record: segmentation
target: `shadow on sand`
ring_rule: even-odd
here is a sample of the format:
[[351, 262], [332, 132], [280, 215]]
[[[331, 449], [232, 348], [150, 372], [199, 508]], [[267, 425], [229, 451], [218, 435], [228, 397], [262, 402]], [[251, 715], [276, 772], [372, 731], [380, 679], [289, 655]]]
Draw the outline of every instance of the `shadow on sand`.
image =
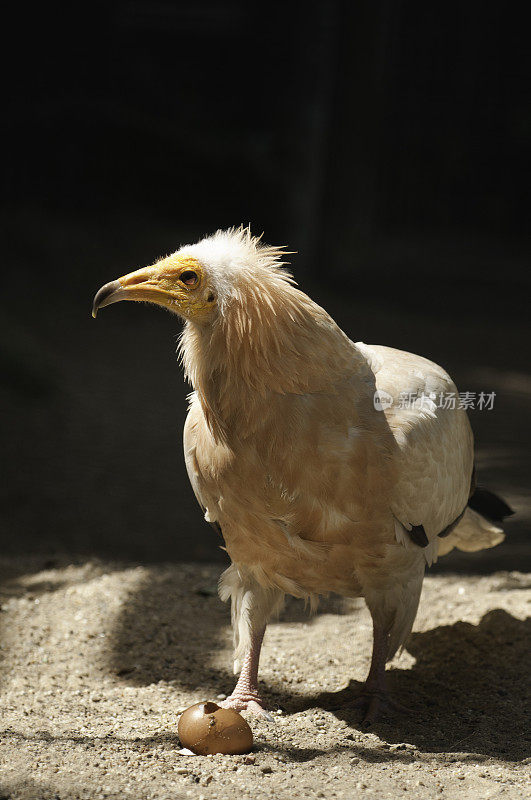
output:
[[[411, 710], [407, 715], [392, 713], [373, 730], [388, 743], [408, 742], [424, 752], [448, 752], [481, 754], [509, 761], [518, 760], [529, 755], [529, 740], [526, 736], [526, 699], [529, 695], [528, 652], [531, 619], [521, 621], [500, 608], [487, 613], [478, 625], [460, 622], [412, 635], [406, 648], [417, 661], [411, 669], [390, 669], [389, 683], [392, 694]], [[205, 696], [215, 696], [221, 692], [229, 693], [234, 685], [229, 663], [216, 667], [216, 652], [228, 643], [229, 611], [209, 589], [199, 586], [191, 602], [185, 586], [177, 586], [174, 573], [169, 573], [154, 584], [148, 584], [127, 603], [114, 637], [110, 655], [112, 671], [133, 685], [144, 685], [163, 680], [185, 689], [199, 691]], [[362, 683], [353, 680], [346, 689], [335, 693], [289, 694], [277, 686], [263, 686], [264, 696], [269, 705], [294, 713], [316, 707], [330, 711], [353, 728], [361, 730], [361, 711], [352, 703]], [[320, 613], [341, 613], [342, 604], [334, 597], [320, 606]], [[301, 608], [288, 604], [288, 621], [301, 620]], [[293, 750], [292, 757], [305, 759], [304, 753]], [[353, 743], [352, 750], [360, 749]]]
[[[393, 696], [410, 709], [409, 715], [394, 713], [373, 728], [375, 732], [388, 743], [411, 743], [423, 752], [449, 752], [482, 754], [508, 761], [519, 760], [530, 755], [530, 741], [528, 729], [529, 686], [528, 660], [531, 619], [519, 620], [499, 608], [486, 614], [477, 626], [462, 621], [412, 635], [405, 648], [417, 659], [412, 669], [394, 669], [389, 671], [389, 685]], [[347, 688], [337, 693], [324, 693], [300, 699], [285, 699], [286, 709], [293, 712], [316, 706], [330, 711], [353, 727], [360, 729], [360, 710], [352, 703], [362, 684], [352, 680]]]

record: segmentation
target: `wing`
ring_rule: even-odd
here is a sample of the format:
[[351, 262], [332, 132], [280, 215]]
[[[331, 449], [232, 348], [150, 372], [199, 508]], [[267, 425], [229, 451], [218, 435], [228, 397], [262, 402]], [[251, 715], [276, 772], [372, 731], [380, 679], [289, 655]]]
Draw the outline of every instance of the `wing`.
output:
[[[456, 388], [448, 374], [439, 366], [419, 356], [382, 346], [362, 345], [375, 373], [377, 389], [383, 398], [384, 412], [398, 448], [398, 476], [392, 496], [392, 508], [397, 539], [407, 547], [423, 546], [428, 564], [437, 558], [439, 538], [462, 514], [468, 503], [473, 469], [473, 438], [466, 412], [459, 408], [459, 399]], [[443, 407], [452, 392], [456, 399], [454, 408]]]
[[216, 498], [209, 492], [201, 475], [196, 454], [197, 448], [205, 438], [209, 437], [207, 426], [198, 400], [193, 392], [188, 414], [185, 423], [183, 435], [183, 442], [185, 463], [189, 479], [196, 498], [204, 514], [205, 519], [221, 534], [221, 528], [217, 519], [217, 513], [218, 503]]

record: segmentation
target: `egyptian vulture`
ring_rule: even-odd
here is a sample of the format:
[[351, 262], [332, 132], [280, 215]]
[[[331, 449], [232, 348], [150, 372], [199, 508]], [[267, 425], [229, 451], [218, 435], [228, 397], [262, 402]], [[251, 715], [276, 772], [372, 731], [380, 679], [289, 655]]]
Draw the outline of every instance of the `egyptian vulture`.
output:
[[493, 546], [504, 538], [497, 523], [512, 510], [487, 490], [475, 490], [472, 433], [465, 410], [436, 401], [457, 389], [444, 369], [422, 357], [384, 346], [353, 343], [324, 310], [298, 288], [284, 264], [285, 250], [264, 245], [245, 228], [225, 230], [103, 286], [95, 296], [93, 311], [121, 300], [147, 301], [165, 307], [185, 320], [179, 348], [186, 376], [193, 387], [184, 433], [184, 452], [189, 478], [206, 520], [221, 533], [232, 563], [220, 579], [220, 598], [231, 598], [237, 684], [225, 705], [265, 714], [258, 690], [258, 660], [267, 621], [281, 609], [286, 593], [316, 604], [319, 596], [332, 592], [365, 599], [373, 620], [373, 659], [362, 696], [365, 726], [373, 722], [387, 701], [384, 667], [409, 636], [416, 614], [426, 565], [455, 547], [467, 552]]

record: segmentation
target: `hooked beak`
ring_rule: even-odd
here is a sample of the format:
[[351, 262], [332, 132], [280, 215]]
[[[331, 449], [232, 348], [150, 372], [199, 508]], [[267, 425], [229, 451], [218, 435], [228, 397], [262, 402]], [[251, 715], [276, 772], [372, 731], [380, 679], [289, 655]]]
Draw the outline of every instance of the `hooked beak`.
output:
[[160, 285], [160, 270], [155, 266], [140, 269], [108, 283], [101, 287], [94, 297], [92, 309], [92, 317], [95, 318], [99, 309], [122, 300], [141, 301], [148, 301], [159, 305], [168, 306], [175, 304], [174, 295]]
[[102, 286], [96, 294], [93, 301], [92, 312], [92, 317], [96, 318], [99, 308], [103, 307], [119, 300], [122, 298], [118, 296], [121, 289], [121, 285], [118, 279]]

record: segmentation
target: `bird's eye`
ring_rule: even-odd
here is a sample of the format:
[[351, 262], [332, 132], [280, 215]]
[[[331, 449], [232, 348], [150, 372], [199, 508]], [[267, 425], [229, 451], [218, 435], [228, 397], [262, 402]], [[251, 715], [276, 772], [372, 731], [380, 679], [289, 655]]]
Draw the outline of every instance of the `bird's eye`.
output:
[[180, 278], [181, 282], [188, 286], [192, 286], [196, 285], [198, 281], [198, 277], [197, 273], [191, 270], [186, 270], [181, 273]]

